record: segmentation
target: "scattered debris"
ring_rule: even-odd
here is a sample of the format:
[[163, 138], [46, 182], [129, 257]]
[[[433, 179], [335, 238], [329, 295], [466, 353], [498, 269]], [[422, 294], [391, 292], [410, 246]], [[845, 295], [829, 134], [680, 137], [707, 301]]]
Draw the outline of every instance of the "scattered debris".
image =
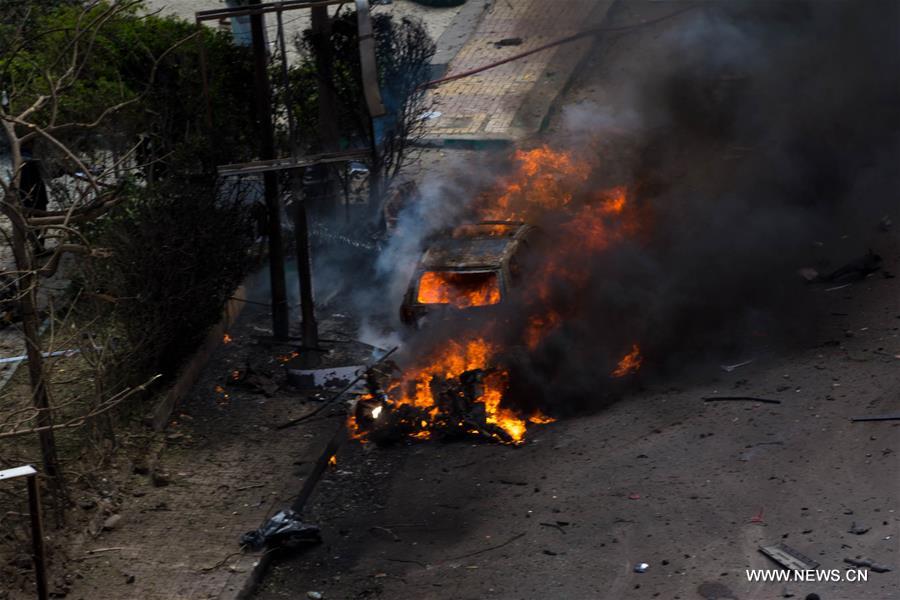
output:
[[860, 526], [862, 525], [857, 525], [855, 521], [853, 521], [848, 531], [849, 533], [857, 535], [861, 535], [867, 533], [870, 529], [870, 527]]
[[383, 390], [385, 383], [372, 377], [366, 379], [370, 392], [357, 401], [354, 416], [355, 434], [379, 445], [387, 445], [407, 439], [433, 439], [437, 437], [446, 440], [468, 437], [472, 437], [511, 444], [520, 441], [511, 436], [504, 428], [491, 420], [483, 399], [485, 392], [485, 382], [495, 371], [491, 369], [474, 369], [464, 372], [455, 378], [434, 377], [428, 384], [439, 409], [435, 415], [433, 408], [392, 402]]
[[[550, 523], [546, 522], [542, 522], [538, 525], [555, 529], [565, 535], [566, 531], [562, 528], [564, 527], [563, 522]], [[566, 525], [569, 523], [565, 523]]]
[[881, 256], [869, 249], [865, 255], [847, 263], [829, 274], [822, 277], [821, 280], [832, 282], [840, 282], [864, 279], [867, 276], [881, 269], [883, 261]]
[[641, 499], [641, 495], [639, 493], [633, 492], [629, 494], [628, 499], [633, 500], [637, 500]]
[[115, 529], [122, 519], [122, 516], [118, 514], [113, 514], [104, 521], [102, 528], [105, 530], [111, 530]]
[[303, 389], [324, 388], [337, 388], [345, 385], [356, 377], [359, 372], [366, 367], [358, 364], [334, 367], [311, 369], [296, 368], [289, 363], [286, 370], [288, 380], [293, 386]]
[[816, 269], [807, 267], [808, 268], [802, 268], [798, 270], [798, 274], [804, 279], [808, 282], [813, 282], [818, 280], [819, 274]]
[[649, 568], [649, 564], [647, 563], [642, 562], [637, 564], [634, 567], [634, 572], [639, 573], [645, 573]]
[[826, 291], [834, 291], [849, 286], [850, 282], [864, 279], [882, 268], [883, 261], [881, 256], [869, 249], [866, 254], [827, 274], [822, 274], [815, 269], [808, 267], [799, 269], [798, 274], [808, 282], [812, 283], [827, 282], [845, 284], [826, 289]]
[[[71, 349], [67, 350], [63, 350], [50, 352], [42, 352], [41, 354], [44, 358], [57, 357], [70, 357], [80, 353], [80, 349]], [[5, 358], [0, 358], [0, 364], [3, 364], [23, 361], [27, 359], [27, 355], [22, 355], [18, 356]]]
[[764, 524], [763, 514], [764, 510], [763, 508], [760, 508], [759, 512], [750, 519], [749, 523], [758, 524]]
[[738, 363], [730, 365], [720, 365], [721, 369], [726, 372], [731, 372], [738, 368], [748, 365], [754, 362], [755, 359], [750, 359], [745, 361]]
[[778, 544], [770, 546], [760, 546], [759, 551], [784, 567], [793, 570], [815, 570], [819, 565], [819, 563], [807, 557], [796, 550], [784, 544]]
[[523, 43], [523, 39], [519, 37], [515, 37], [511, 38], [505, 38], [494, 42], [494, 46], [498, 48], [501, 47], [518, 46]]
[[697, 591], [704, 600], [735, 600], [738, 596], [728, 587], [718, 582], [704, 582], [698, 587]]
[[900, 420], [900, 413], [889, 413], [889, 414], [869, 416], [854, 417], [850, 419], [853, 422], [876, 421], [883, 421]]
[[228, 384], [237, 387], [241, 387], [255, 393], [261, 393], [268, 397], [273, 397], [280, 387], [275, 381], [271, 373], [266, 373], [253, 369], [249, 364], [242, 370], [233, 370], [229, 376]]
[[256, 550], [266, 547], [281, 547], [292, 548], [308, 544], [316, 544], [321, 542], [321, 535], [318, 527], [301, 521], [299, 515], [292, 510], [288, 509], [279, 512], [271, 518], [260, 528], [243, 534], [240, 539], [241, 544]]
[[326, 408], [336, 402], [358, 382], [365, 377], [369, 378], [371, 373], [383, 373], [376, 368], [381, 362], [385, 365], [392, 365], [394, 364], [386, 359], [399, 348], [395, 346], [380, 357], [370, 366], [362, 372], [357, 375], [354, 379], [315, 409], [301, 416], [277, 425], [275, 429], [279, 430], [287, 428], [309, 419], [318, 414]]
[[853, 284], [848, 283], [846, 284], [845, 284], [828, 288], [825, 289], [826, 292], [838, 291], [839, 290], [844, 289], [851, 286]]
[[321, 600], [325, 597], [324, 596], [322, 592], [314, 591], [308, 591], [306, 595], [308, 599], [313, 600]]
[[702, 398], [705, 402], [722, 401], [748, 401], [775, 404], [780, 404], [781, 400], [744, 396], [711, 396]]
[[525, 532], [514, 535], [503, 543], [476, 551], [457, 556], [451, 557], [450, 561], [463, 559], [478, 555], [504, 547], [517, 540], [525, 536]]
[[378, 526], [374, 526], [369, 528], [369, 532], [374, 536], [380, 539], [387, 541], [397, 542], [401, 541], [399, 537], [390, 529], [386, 527]]
[[877, 563], [871, 559], [867, 558], [857, 559], [849, 558], [845, 558], [844, 562], [857, 567], [866, 567], [874, 572], [881, 573], [888, 572], [892, 570], [890, 567]]

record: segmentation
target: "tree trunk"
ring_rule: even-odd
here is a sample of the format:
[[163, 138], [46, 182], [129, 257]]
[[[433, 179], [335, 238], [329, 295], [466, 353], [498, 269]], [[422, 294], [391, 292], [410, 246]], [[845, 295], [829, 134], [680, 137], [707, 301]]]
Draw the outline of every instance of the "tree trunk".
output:
[[[33, 407], [37, 409], [36, 426], [40, 428], [52, 427], [53, 421], [49, 399], [45, 383], [43, 358], [39, 334], [39, 319], [37, 309], [37, 284], [32, 253], [28, 246], [27, 225], [20, 211], [14, 209], [5, 211], [12, 224], [12, 248], [17, 270], [20, 275], [18, 284], [20, 309], [23, 333], [25, 338], [27, 360]], [[58, 524], [62, 524], [63, 510], [67, 499], [63, 476], [59, 464], [53, 429], [46, 429], [38, 432], [44, 473], [55, 500]], [[11, 203], [13, 207], [21, 206], [21, 202], [15, 201]]]

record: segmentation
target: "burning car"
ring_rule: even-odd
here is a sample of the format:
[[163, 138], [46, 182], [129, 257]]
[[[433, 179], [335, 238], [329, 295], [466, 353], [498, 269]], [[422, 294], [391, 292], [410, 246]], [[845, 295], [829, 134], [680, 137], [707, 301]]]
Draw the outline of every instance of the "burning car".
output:
[[523, 257], [533, 243], [537, 228], [523, 222], [513, 221], [484, 221], [478, 223], [462, 225], [434, 239], [422, 255], [406, 292], [400, 311], [401, 321], [408, 325], [419, 326], [428, 315], [445, 314], [449, 311], [476, 310], [500, 304], [520, 281]]

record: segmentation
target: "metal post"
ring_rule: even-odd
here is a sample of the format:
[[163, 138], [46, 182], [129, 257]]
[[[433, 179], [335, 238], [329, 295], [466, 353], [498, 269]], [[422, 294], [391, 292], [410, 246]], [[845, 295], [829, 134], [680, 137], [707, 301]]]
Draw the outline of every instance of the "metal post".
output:
[[28, 499], [32, 533], [33, 557], [37, 591], [39, 600], [48, 600], [48, 592], [45, 557], [39, 486], [37, 478], [37, 472], [32, 465], [19, 467], [0, 471], [0, 482], [21, 477], [25, 477], [27, 481]]
[[[294, 226], [297, 261], [297, 267], [301, 306], [301, 327], [302, 345], [306, 348], [318, 348], [318, 330], [315, 315], [314, 297], [312, 283], [311, 255], [309, 246], [308, 217], [305, 197], [303, 193], [303, 175], [306, 169], [295, 169], [290, 172], [294, 209]], [[282, 57], [281, 63], [283, 83], [286, 91], [286, 105], [292, 158], [296, 160], [298, 154], [295, 127], [292, 111], [292, 98], [287, 61], [287, 52], [283, 28], [282, 11], [277, 11], [277, 31]]]
[[38, 480], [36, 474], [28, 477], [27, 482], [32, 533], [33, 555], [38, 596], [39, 600], [46, 600], [48, 595], [42, 521]]
[[[296, 241], [297, 265], [301, 305], [301, 327], [302, 343], [305, 348], [318, 348], [318, 331], [316, 319], [312, 281], [311, 256], [309, 245], [308, 222], [306, 203], [301, 190], [295, 185], [294, 194], [294, 226]], [[300, 178], [302, 182], [302, 169]]]
[[[280, 205], [278, 194], [277, 178], [275, 172], [265, 172], [263, 176], [264, 180], [264, 192], [268, 215], [269, 265], [272, 301], [273, 336], [277, 339], [289, 339], [288, 303], [286, 292], [284, 257], [282, 239]], [[255, 71], [256, 111], [260, 129], [260, 159], [269, 160], [275, 157], [274, 139], [269, 84], [267, 74], [267, 52], [264, 35], [263, 18], [261, 14], [252, 14], [250, 18]], [[259, 0], [254, 0], [251, 5], [260, 4]]]

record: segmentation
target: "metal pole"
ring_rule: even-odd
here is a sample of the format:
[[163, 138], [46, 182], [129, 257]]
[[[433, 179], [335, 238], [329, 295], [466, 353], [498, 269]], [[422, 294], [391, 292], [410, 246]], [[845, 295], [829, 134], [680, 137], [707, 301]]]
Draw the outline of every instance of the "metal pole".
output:
[[37, 475], [33, 474], [27, 478], [29, 509], [31, 520], [33, 551], [33, 556], [38, 596], [39, 600], [47, 600], [48, 594], [44, 545], [38, 480]]
[[[311, 257], [309, 242], [307, 209], [302, 184], [305, 169], [290, 171], [294, 209], [294, 226], [297, 260], [297, 267], [301, 306], [301, 329], [302, 343], [305, 348], [317, 348], [319, 343], [313, 292]], [[297, 151], [294, 121], [292, 111], [292, 98], [287, 61], [287, 53], [284, 35], [282, 13], [277, 11], [277, 32], [282, 55], [282, 76], [286, 94], [286, 105], [292, 158], [296, 160]]]
[[25, 477], [27, 482], [29, 510], [32, 531], [33, 561], [35, 569], [36, 584], [39, 600], [47, 600], [48, 594], [42, 520], [37, 470], [32, 465], [26, 465], [9, 469], [0, 470], [0, 482]]
[[[286, 292], [284, 257], [277, 179], [275, 172], [265, 172], [263, 176], [265, 201], [268, 211], [269, 264], [272, 304], [273, 336], [277, 339], [289, 339], [288, 303]], [[267, 74], [267, 51], [265, 41], [262, 14], [251, 14], [251, 31], [255, 70], [256, 111], [260, 129], [260, 159], [269, 160], [275, 157], [274, 139], [269, 84]], [[259, 0], [254, 0], [251, 5], [260, 4]]]
[[[297, 266], [300, 290], [301, 312], [302, 321], [301, 326], [302, 345], [306, 348], [317, 348], [319, 343], [317, 323], [315, 317], [315, 310], [312, 280], [311, 255], [309, 246], [308, 223], [308, 218], [305, 199], [301, 190], [295, 184], [294, 193], [294, 228], [296, 240]], [[302, 181], [302, 170], [299, 180]]]

